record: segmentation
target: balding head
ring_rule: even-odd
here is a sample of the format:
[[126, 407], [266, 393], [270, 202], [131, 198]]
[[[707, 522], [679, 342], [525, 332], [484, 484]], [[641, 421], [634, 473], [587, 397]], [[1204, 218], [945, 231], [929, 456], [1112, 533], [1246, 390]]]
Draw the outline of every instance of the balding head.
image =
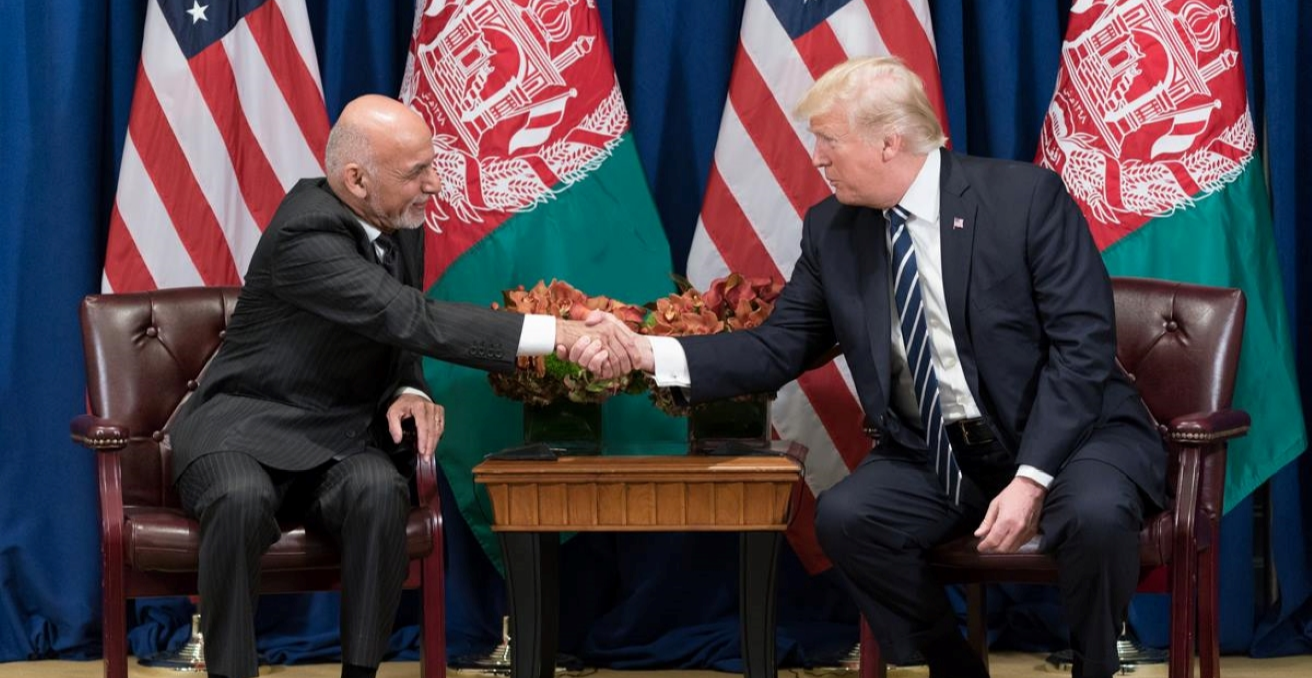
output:
[[386, 145], [389, 140], [400, 141], [397, 137], [409, 135], [421, 135], [426, 138], [431, 138], [431, 134], [421, 117], [401, 102], [381, 95], [364, 95], [348, 103], [330, 132], [325, 153], [325, 169], [330, 182], [341, 179], [341, 171], [348, 163], [357, 163], [371, 170], [376, 169], [376, 154], [381, 146]]
[[356, 214], [387, 232], [400, 228], [412, 228], [422, 224], [422, 208], [415, 221], [415, 200], [421, 204], [440, 189], [440, 183], [431, 166], [432, 159], [431, 132], [422, 118], [406, 105], [394, 99], [378, 95], [365, 95], [354, 100], [345, 107], [330, 133], [325, 154], [325, 170], [330, 187]]

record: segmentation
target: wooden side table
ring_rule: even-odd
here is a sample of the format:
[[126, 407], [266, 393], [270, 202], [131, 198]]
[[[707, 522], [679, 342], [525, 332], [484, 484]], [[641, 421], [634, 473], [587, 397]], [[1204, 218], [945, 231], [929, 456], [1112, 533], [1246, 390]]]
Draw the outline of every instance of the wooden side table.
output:
[[[474, 468], [475, 482], [485, 485], [493, 503], [493, 530], [497, 532], [505, 557], [510, 606], [513, 678], [553, 678], [558, 638], [558, 533], [568, 531], [731, 531], [740, 533], [740, 620], [745, 671], [747, 678], [773, 678], [777, 671], [775, 652], [775, 580], [778, 549], [790, 515], [790, 499], [802, 467], [793, 457], [768, 455], [739, 457], [678, 456], [622, 457], [564, 457], [554, 461], [485, 461]], [[802, 457], [796, 444], [791, 456]]]

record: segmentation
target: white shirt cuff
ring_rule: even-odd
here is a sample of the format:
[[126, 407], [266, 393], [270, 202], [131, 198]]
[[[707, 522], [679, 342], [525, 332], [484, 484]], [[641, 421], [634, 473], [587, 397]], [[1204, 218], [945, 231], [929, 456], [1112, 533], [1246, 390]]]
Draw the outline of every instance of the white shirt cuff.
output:
[[412, 387], [403, 386], [396, 389], [393, 397], [394, 399], [401, 396], [401, 395], [410, 394], [418, 396], [432, 402], [431, 397], [426, 392]]
[[1020, 465], [1017, 470], [1015, 476], [1022, 477], [1032, 480], [1045, 489], [1049, 488], [1053, 480], [1053, 476], [1042, 471], [1035, 467], [1028, 465]]
[[691, 387], [691, 381], [685, 353], [677, 339], [670, 337], [653, 336], [649, 338], [651, 347], [653, 352], [654, 372], [653, 376], [658, 386], [665, 387]]
[[517, 351], [517, 356], [543, 356], [554, 352], [556, 335], [556, 319], [553, 315], [529, 314], [525, 316]]

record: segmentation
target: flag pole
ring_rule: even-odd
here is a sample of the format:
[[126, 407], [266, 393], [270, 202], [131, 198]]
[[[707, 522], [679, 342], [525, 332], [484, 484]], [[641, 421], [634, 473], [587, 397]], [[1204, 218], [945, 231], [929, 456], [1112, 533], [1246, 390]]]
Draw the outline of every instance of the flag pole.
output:
[[185, 644], [173, 652], [165, 651], [137, 660], [140, 665], [157, 668], [164, 668], [182, 672], [206, 672], [206, 665], [204, 657], [204, 639], [200, 627], [200, 611], [192, 613], [190, 635]]

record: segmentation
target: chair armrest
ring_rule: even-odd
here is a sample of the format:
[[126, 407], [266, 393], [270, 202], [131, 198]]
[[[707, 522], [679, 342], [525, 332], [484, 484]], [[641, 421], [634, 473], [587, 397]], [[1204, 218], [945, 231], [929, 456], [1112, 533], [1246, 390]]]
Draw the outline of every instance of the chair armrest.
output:
[[418, 435], [413, 419], [407, 419], [402, 421], [402, 440], [396, 444], [396, 450], [412, 456], [415, 461], [415, 489], [419, 505], [431, 507], [435, 512], [440, 510], [440, 501], [438, 496], [436, 452], [426, 457], [418, 453]]
[[440, 510], [440, 506], [438, 494], [436, 452], [428, 457], [416, 455], [415, 460], [416, 467], [415, 482], [418, 501], [420, 505], [430, 507], [436, 510]]
[[1166, 433], [1172, 443], [1203, 445], [1226, 441], [1243, 436], [1249, 431], [1251, 421], [1249, 414], [1243, 410], [1226, 409], [1216, 411], [1187, 414], [1172, 419]]
[[94, 450], [103, 451], [112, 451], [124, 448], [129, 443], [129, 431], [127, 427], [114, 421], [86, 414], [75, 416], [70, 423], [70, 433], [73, 441]]

